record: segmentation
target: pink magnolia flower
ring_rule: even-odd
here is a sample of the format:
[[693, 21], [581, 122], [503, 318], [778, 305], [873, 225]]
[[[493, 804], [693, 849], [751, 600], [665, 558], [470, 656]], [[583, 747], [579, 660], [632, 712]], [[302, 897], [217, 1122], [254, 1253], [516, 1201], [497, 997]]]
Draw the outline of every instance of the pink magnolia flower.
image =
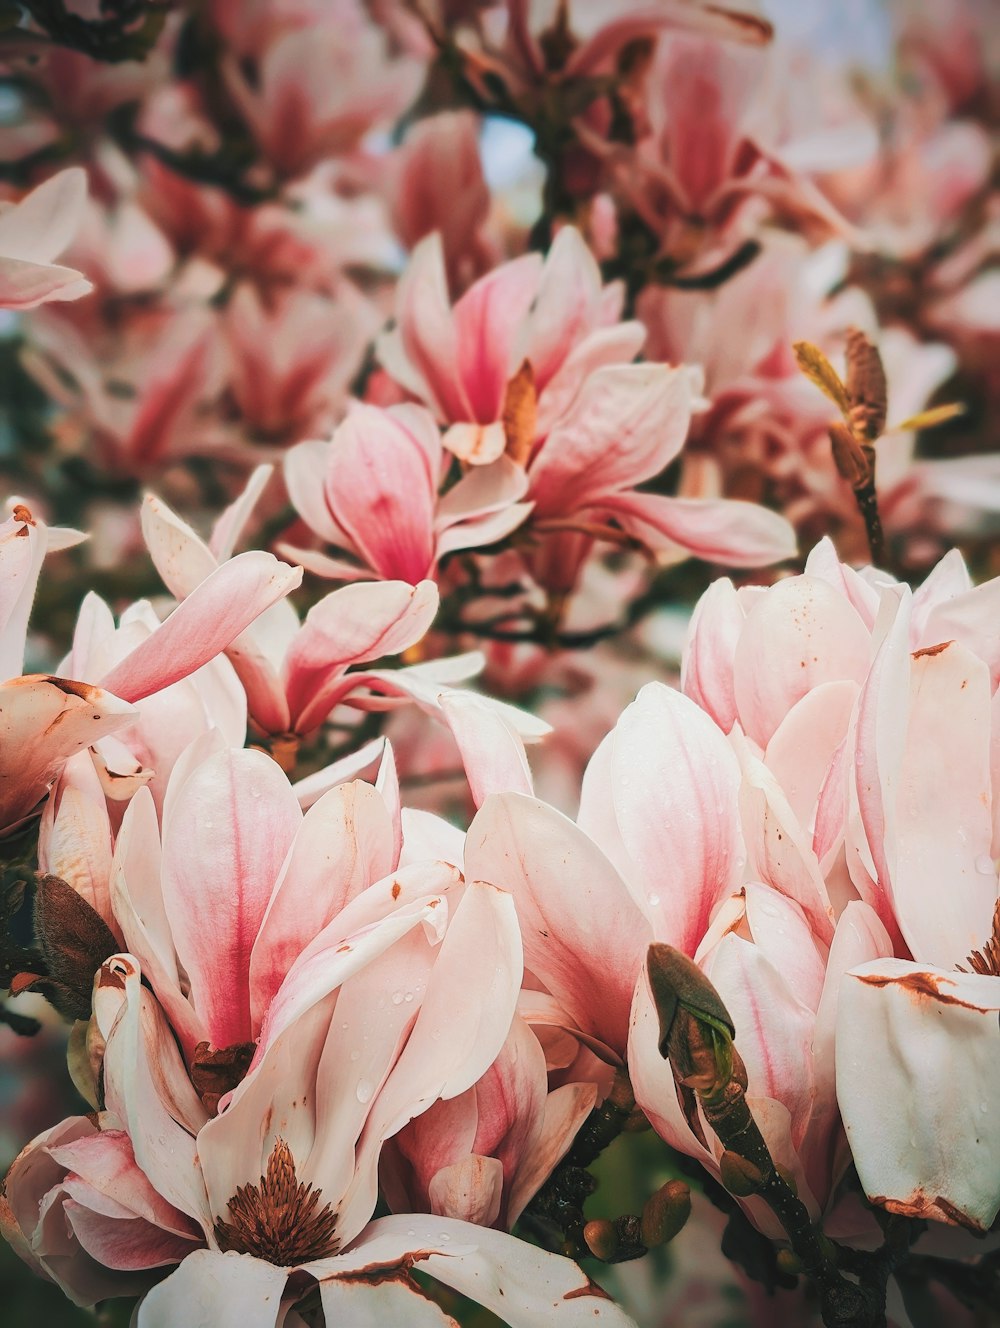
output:
[[555, 1001], [563, 1025], [610, 1063], [627, 1062], [637, 1101], [666, 1140], [716, 1172], [722, 1146], [680, 1110], [670, 1072], [657, 1051], [656, 1016], [641, 973], [650, 941], [668, 941], [701, 963], [735, 1018], [738, 1047], [748, 1067], [751, 1100], [770, 1145], [800, 1181], [800, 1191], [815, 1208], [822, 1207], [842, 1171], [832, 1061], [836, 992], [846, 969], [890, 951], [874, 910], [860, 902], [845, 912], [836, 930], [816, 901], [797, 902], [786, 871], [753, 860], [755, 841], [768, 834], [767, 809], [758, 806], [750, 778], [723, 732], [687, 698], [660, 684], [648, 684], [598, 749], [586, 773], [578, 826], [542, 803], [510, 794], [488, 800], [469, 829], [466, 870], [487, 871], [513, 891], [525, 944], [525, 965]]
[[491, 196], [484, 176], [478, 141], [480, 121], [470, 110], [442, 112], [416, 121], [392, 159], [387, 187], [394, 230], [410, 250], [423, 238], [437, 231], [441, 238], [441, 251], [447, 267], [447, 289], [462, 289], [497, 261], [496, 247], [482, 234], [490, 213]]
[[385, 33], [369, 21], [360, 5], [340, 3], [334, 12], [324, 11], [324, 23], [292, 28], [276, 35], [257, 60], [256, 80], [251, 83], [235, 59], [224, 66], [231, 93], [263, 155], [281, 176], [292, 178], [300, 176], [327, 157], [352, 151], [370, 130], [393, 123], [416, 97], [424, 75], [423, 62], [406, 55], [391, 57]]
[[685, 36], [671, 36], [660, 44], [647, 87], [646, 107], [652, 131], [630, 152], [593, 145], [622, 158], [614, 176], [616, 190], [661, 241], [661, 250], [682, 268], [715, 268], [769, 216], [826, 233], [856, 233], [806, 174], [872, 156], [878, 145], [871, 125], [857, 119], [845, 128], [823, 129], [799, 142], [782, 143], [781, 109], [767, 76], [772, 54], [746, 47]]
[[478, 1082], [459, 1097], [437, 1103], [403, 1129], [385, 1152], [381, 1172], [382, 1184], [394, 1212], [425, 1211], [509, 1231], [568, 1148], [595, 1103], [598, 1091], [594, 1083], [566, 1083], [549, 1091], [546, 1056], [539, 1039], [523, 1018], [516, 1016], [500, 1055]]
[[469, 472], [443, 495], [438, 492], [452, 457], [443, 448], [440, 432], [431, 415], [421, 407], [406, 405], [385, 409], [356, 403], [329, 443], [305, 441], [286, 454], [285, 476], [291, 499], [308, 526], [328, 543], [358, 559], [356, 563], [308, 550], [288, 547], [287, 553], [315, 573], [348, 581], [370, 576], [416, 583], [436, 576], [440, 561], [453, 552], [494, 544], [522, 524], [531, 508], [521, 501], [528, 484], [522, 469], [505, 456]]
[[[250, 718], [257, 731], [293, 743], [319, 726], [337, 705], [346, 704], [362, 709], [387, 710], [409, 702], [446, 723], [455, 735], [472, 780], [483, 762], [484, 727], [500, 725], [502, 753], [514, 746], [516, 760], [525, 761], [520, 737], [535, 741], [549, 731], [549, 725], [512, 706], [468, 694], [454, 687], [482, 669], [482, 657], [474, 653], [390, 670], [370, 667], [372, 661], [403, 652], [421, 640], [430, 627], [438, 608], [438, 593], [432, 581], [389, 581], [368, 585], [356, 584], [334, 591], [313, 606], [301, 624], [291, 606], [282, 602], [234, 641], [227, 652], [246, 691]], [[271, 474], [271, 467], [259, 467], [238, 500], [220, 517], [209, 545], [158, 499], [148, 496], [143, 509], [143, 529], [153, 560], [168, 586], [181, 599], [193, 593], [231, 553], [252, 508]]]
[[[623, 1326], [626, 1318], [599, 1300], [574, 1265], [465, 1223], [411, 1215], [368, 1224], [376, 1200], [378, 1160], [384, 1141], [435, 1101], [461, 1096], [488, 1071], [507, 1037], [521, 975], [520, 941], [510, 897], [441, 863], [410, 866], [368, 883], [392, 850], [393, 832], [378, 794], [360, 785], [330, 793], [300, 820], [292, 791], [274, 763], [257, 752], [228, 752], [200, 764], [178, 786], [164, 823], [162, 887], [154, 879], [149, 798], [133, 799], [116, 848], [116, 904], [124, 929], [147, 957], [112, 956], [98, 973], [94, 996], [94, 1045], [100, 1045], [105, 1110], [96, 1136], [75, 1121], [26, 1149], [7, 1178], [3, 1225], [20, 1253], [86, 1304], [121, 1285], [123, 1220], [135, 1231], [127, 1267], [149, 1285], [164, 1264], [180, 1264], [140, 1305], [137, 1323], [149, 1325], [183, 1315], [195, 1325], [216, 1324], [223, 1301], [251, 1323], [272, 1324], [302, 1293], [297, 1270], [316, 1280], [329, 1323], [351, 1312], [399, 1316], [422, 1304], [405, 1272], [415, 1261], [446, 1283], [471, 1292], [487, 1273], [492, 1287], [479, 1294], [518, 1324], [543, 1324], [554, 1314], [574, 1325], [602, 1317]], [[159, 994], [186, 1049], [196, 1035], [220, 1049], [260, 1029], [250, 1071], [217, 1103], [185, 1069], [166, 1019], [143, 974]], [[65, 1240], [43, 1218], [49, 1208], [66, 1214]], [[187, 974], [183, 993], [167, 970], [179, 961]], [[216, 866], [191, 849], [195, 835]], [[59, 1151], [82, 1134], [89, 1144]]]
[[[849, 796], [857, 799], [858, 822], [848, 836], [848, 858], [858, 890], [885, 916], [896, 936], [896, 958], [858, 968], [844, 985], [838, 1024], [836, 1085], [861, 1182], [872, 1200], [896, 1212], [988, 1230], [1000, 1210], [1000, 1131], [987, 1103], [1000, 1086], [997, 1051], [1000, 1045], [1000, 905], [998, 807], [996, 605], [1000, 581], [946, 599], [930, 615], [922, 634], [942, 638], [913, 652], [913, 623], [923, 607], [901, 587], [883, 591], [883, 610], [894, 607], [858, 701], [853, 767], [848, 770]], [[970, 607], [979, 609], [984, 637], [970, 633]]]
[[18, 203], [0, 203], [0, 308], [29, 309], [48, 301], [75, 300], [88, 293], [93, 285], [80, 272], [57, 264], [53, 261], [68, 247], [82, 219], [87, 187], [86, 173], [79, 168], [70, 168], [59, 173], [35, 188]]
[[[135, 720], [134, 705], [188, 677], [215, 658], [254, 618], [285, 595], [301, 578], [301, 573], [263, 552], [233, 560], [154, 631], [149, 619], [137, 632], [136, 625], [144, 610], [135, 611], [111, 649], [98, 645], [99, 625], [114, 635], [109, 611], [95, 595], [84, 606], [79, 642], [65, 664], [68, 676], [18, 675], [0, 686], [3, 735], [0, 789], [0, 829], [6, 832], [19, 826], [41, 801], [67, 758], [87, 748], [111, 742], [110, 734]], [[0, 674], [20, 669], [29, 611], [45, 548], [78, 542], [76, 532], [48, 531], [22, 505], [0, 531], [0, 620], [5, 622]], [[83, 675], [98, 679], [94, 684], [73, 680], [78, 664]]]
[[364, 348], [379, 325], [378, 314], [358, 290], [343, 282], [332, 300], [304, 290], [290, 290], [266, 305], [253, 286], [241, 283], [226, 307], [222, 322], [227, 345], [227, 384], [240, 416], [240, 430], [249, 430], [258, 439], [284, 443], [331, 426], [363, 358]]
[[[449, 300], [441, 235], [427, 236], [415, 249], [397, 290], [396, 326], [376, 341], [381, 364], [404, 388], [423, 401], [446, 426], [445, 446], [464, 461], [487, 466], [512, 447], [523, 453], [542, 439], [591, 373], [603, 365], [631, 362], [643, 343], [644, 331], [636, 321], [618, 323], [624, 295], [620, 282], [603, 287], [598, 265], [577, 230], [566, 226], [557, 236], [544, 262], [536, 253], [507, 262], [476, 281], [452, 307]], [[526, 360], [530, 363], [533, 390], [537, 399], [535, 425], [528, 439], [509, 438], [503, 417], [508, 385]]]

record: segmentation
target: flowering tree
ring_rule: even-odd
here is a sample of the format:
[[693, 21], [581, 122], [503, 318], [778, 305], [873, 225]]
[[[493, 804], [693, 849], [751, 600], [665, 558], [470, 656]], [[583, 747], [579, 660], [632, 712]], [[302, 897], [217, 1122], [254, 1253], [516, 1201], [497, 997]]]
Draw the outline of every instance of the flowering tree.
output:
[[978, 0], [856, 6], [885, 41], [844, 51], [834, 9], [665, 0], [629, 5], [604, 0], [12, 0], [0, 37], [0, 346], [9, 416], [0, 438], [0, 959], [4, 1180], [0, 1204], [13, 1322], [132, 1323], [139, 1328], [329, 1328], [367, 1325], [657, 1328], [711, 1322], [912, 1328], [991, 1323], [1000, 1306], [1000, 618], [1000, 461], [989, 432], [997, 402], [993, 24]]

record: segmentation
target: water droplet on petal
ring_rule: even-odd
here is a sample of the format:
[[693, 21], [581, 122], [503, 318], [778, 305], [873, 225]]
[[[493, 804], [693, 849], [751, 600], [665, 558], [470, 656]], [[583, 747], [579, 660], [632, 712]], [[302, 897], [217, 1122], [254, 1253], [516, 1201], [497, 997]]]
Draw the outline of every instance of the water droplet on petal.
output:
[[984, 875], [993, 875], [996, 871], [996, 865], [993, 859], [989, 855], [984, 853], [977, 856], [975, 860], [975, 867], [977, 872]]
[[403, 994], [400, 990], [392, 993], [391, 1000], [394, 1005], [399, 1005], [403, 1000]]
[[365, 1104], [371, 1100], [374, 1092], [374, 1086], [371, 1081], [360, 1079], [356, 1087], [356, 1096], [359, 1103]]

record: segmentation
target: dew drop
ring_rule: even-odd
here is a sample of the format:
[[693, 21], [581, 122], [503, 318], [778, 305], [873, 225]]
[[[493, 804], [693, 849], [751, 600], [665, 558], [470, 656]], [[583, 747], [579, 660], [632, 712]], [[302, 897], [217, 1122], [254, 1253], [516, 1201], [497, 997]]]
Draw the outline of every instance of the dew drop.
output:
[[414, 994], [411, 992], [407, 992], [404, 999], [407, 1003], [411, 1003], [414, 999]]
[[975, 867], [977, 872], [984, 875], [993, 875], [996, 871], [996, 866], [994, 861], [989, 855], [984, 853], [977, 856], [975, 860]]
[[353, 1062], [357, 1062], [360, 1058], [360, 1053], [357, 1049], [350, 1052], [350, 1060]]
[[374, 1092], [374, 1086], [371, 1081], [360, 1079], [356, 1087], [356, 1096], [359, 1103], [365, 1104], [371, 1100]]
[[394, 1006], [403, 1003], [403, 994], [400, 990], [392, 993], [391, 999]]
[[656, 908], [660, 903], [660, 895], [652, 893], [647, 896], [649, 905]]

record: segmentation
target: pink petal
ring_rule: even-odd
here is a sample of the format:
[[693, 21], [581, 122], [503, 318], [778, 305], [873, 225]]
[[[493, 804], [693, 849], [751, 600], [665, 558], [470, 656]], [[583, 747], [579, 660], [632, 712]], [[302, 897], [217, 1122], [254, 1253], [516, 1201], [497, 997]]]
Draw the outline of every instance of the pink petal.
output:
[[540, 801], [515, 793], [490, 796], [469, 828], [466, 852], [466, 874], [492, 881], [513, 893], [524, 940], [525, 963], [584, 1032], [593, 1033], [619, 1055], [624, 1052], [632, 993], [651, 934], [648, 925], [615, 870], [597, 848], [569, 819]]
[[593, 255], [577, 229], [566, 225], [558, 233], [547, 255], [537, 285], [537, 297], [524, 330], [523, 357], [531, 361], [537, 391], [542, 391], [576, 345], [591, 331], [598, 320], [602, 285], [600, 270]]
[[[249, 751], [228, 751], [203, 763], [190, 777], [180, 791], [164, 831], [163, 864], [163, 897], [178, 956], [191, 984], [191, 1001], [204, 1023], [213, 1048], [224, 1048], [255, 1037], [250, 1008], [250, 963], [252, 950], [287, 851], [302, 819], [298, 804], [283, 772], [265, 753]], [[204, 917], [212, 917], [212, 927], [204, 926]]]
[[269, 902], [254, 944], [250, 964], [252, 1023], [258, 1028], [271, 1001], [296, 959], [331, 920], [335, 918], [350, 899], [392, 871], [393, 828], [382, 797], [369, 785], [356, 781], [331, 789], [312, 806], [297, 829], [287, 860]]
[[451, 691], [441, 697], [441, 711], [457, 743], [474, 802], [478, 808], [489, 794], [511, 791], [531, 795], [533, 791], [531, 776], [523, 741], [512, 725], [497, 709], [475, 694]]
[[507, 382], [519, 366], [514, 362], [517, 334], [539, 287], [541, 260], [538, 254], [528, 254], [503, 264], [474, 283], [453, 308], [457, 354], [452, 373], [456, 375], [471, 409], [471, 420], [487, 423], [500, 418]]
[[591, 374], [567, 412], [556, 425], [530, 465], [530, 493], [537, 517], [563, 516], [596, 504], [611, 492], [637, 484], [662, 470], [680, 449], [688, 430], [692, 398], [690, 374], [686, 368], [672, 369], [662, 365], [608, 365]]
[[46, 530], [33, 523], [12, 518], [0, 525], [0, 681], [18, 676], [21, 672], [28, 622], [38, 577], [47, 547]]
[[87, 191], [87, 178], [84, 169], [74, 167], [62, 171], [40, 184], [19, 202], [0, 211], [0, 254], [38, 264], [49, 264], [69, 246], [82, 219]]
[[256, 1328], [274, 1328], [278, 1324], [282, 1297], [288, 1275], [287, 1270], [248, 1255], [229, 1252], [224, 1254], [208, 1249], [194, 1252], [185, 1259], [177, 1270], [146, 1294], [136, 1311], [136, 1328], [174, 1328], [182, 1322], [188, 1328], [245, 1328], [251, 1324]]
[[712, 720], [685, 696], [661, 684], [648, 683], [622, 715], [614, 731], [611, 772], [611, 793], [623, 845], [633, 865], [640, 901], [656, 936], [692, 955], [705, 929], [714, 903], [739, 878], [741, 842], [738, 813], [739, 767], [728, 742]]
[[690, 623], [682, 661], [681, 690], [707, 712], [725, 733], [729, 733], [737, 717], [733, 678], [733, 659], [745, 618], [745, 612], [730, 578], [719, 578], [713, 582], [697, 602]]
[[134, 702], [186, 676], [221, 652], [264, 610], [279, 600], [301, 582], [301, 569], [293, 569], [264, 552], [246, 552], [219, 567], [186, 598], [157, 630], [106, 675], [103, 686]]
[[733, 567], [756, 567], [795, 557], [797, 547], [794, 530], [784, 517], [757, 504], [735, 500], [680, 498], [641, 493], [621, 493], [597, 500], [595, 506], [611, 515], [621, 527], [651, 549], [684, 557], [691, 556]]
[[868, 672], [871, 649], [869, 633], [853, 607], [825, 583], [807, 575], [780, 581], [755, 602], [749, 613], [734, 656], [735, 693], [742, 725], [750, 737], [764, 747], [788, 711], [803, 695], [820, 684], [844, 679], [862, 683]]
[[768, 742], [764, 757], [765, 764], [777, 780], [800, 824], [805, 828], [811, 825], [819, 794], [836, 751], [846, 736], [859, 690], [855, 683], [845, 680], [819, 685], [799, 700], [788, 712]]

